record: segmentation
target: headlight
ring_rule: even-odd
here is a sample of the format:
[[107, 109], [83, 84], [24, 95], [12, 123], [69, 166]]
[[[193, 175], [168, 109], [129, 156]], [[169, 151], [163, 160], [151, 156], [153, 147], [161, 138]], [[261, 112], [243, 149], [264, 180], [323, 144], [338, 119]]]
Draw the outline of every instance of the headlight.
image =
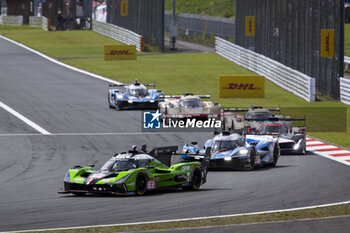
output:
[[233, 159], [230, 157], [225, 157], [224, 160], [227, 161], [231, 161]]
[[132, 100], [128, 100], [128, 103], [133, 103], [133, 101]]
[[241, 149], [238, 154], [241, 155], [247, 155], [249, 151], [248, 149]]
[[124, 99], [123, 95], [117, 95], [117, 99]]
[[293, 148], [294, 150], [298, 150], [300, 147], [302, 140], [301, 138], [294, 146]]
[[150, 103], [154, 103], [154, 100], [150, 100]]

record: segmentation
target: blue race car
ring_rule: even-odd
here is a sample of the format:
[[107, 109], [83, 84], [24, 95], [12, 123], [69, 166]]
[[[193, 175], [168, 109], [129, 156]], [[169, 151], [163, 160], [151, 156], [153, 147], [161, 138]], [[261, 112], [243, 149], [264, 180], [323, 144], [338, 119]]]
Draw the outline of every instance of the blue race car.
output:
[[[109, 107], [117, 110], [128, 109], [158, 109], [158, 102], [164, 100], [164, 93], [159, 90], [155, 89], [149, 89], [145, 86], [152, 86], [155, 88], [155, 84], [141, 84], [137, 80], [128, 85], [110, 84], [109, 86], [111, 87], [108, 92], [108, 99]], [[116, 87], [121, 87], [125, 88], [125, 92], [124, 90], [116, 89]]]
[[278, 142], [271, 137], [258, 141], [246, 141], [244, 137], [236, 133], [230, 133], [225, 131], [215, 136], [213, 139], [207, 140], [204, 146], [204, 150], [200, 150], [197, 144], [188, 145], [188, 144], [183, 147], [183, 151], [184, 155], [182, 156], [184, 160], [193, 156], [197, 157], [201, 157], [207, 148], [211, 148], [211, 152], [209, 165], [209, 169], [251, 170], [252, 170], [256, 167], [261, 167], [264, 165], [268, 165], [275, 166], [280, 155], [280, 152]]

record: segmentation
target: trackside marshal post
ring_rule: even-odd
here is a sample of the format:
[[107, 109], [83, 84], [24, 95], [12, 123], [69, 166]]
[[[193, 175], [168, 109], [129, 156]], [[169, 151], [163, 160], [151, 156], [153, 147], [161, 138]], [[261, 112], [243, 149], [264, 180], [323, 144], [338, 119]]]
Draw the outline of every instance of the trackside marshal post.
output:
[[264, 98], [264, 76], [219, 76], [219, 97], [222, 98]]
[[136, 45], [105, 45], [104, 48], [104, 59], [105, 61], [110, 60], [136, 60], [136, 53], [137, 55], [136, 49]]

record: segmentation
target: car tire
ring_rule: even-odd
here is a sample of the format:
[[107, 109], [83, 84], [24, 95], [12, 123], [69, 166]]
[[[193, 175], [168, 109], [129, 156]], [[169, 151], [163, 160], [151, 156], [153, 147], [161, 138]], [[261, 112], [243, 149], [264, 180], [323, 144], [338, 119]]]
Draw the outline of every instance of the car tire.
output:
[[114, 107], [116, 111], [122, 110], [121, 109], [120, 105], [116, 102], [115, 103], [115, 107]]
[[143, 172], [141, 172], [137, 174], [135, 186], [136, 186], [136, 195], [142, 196], [140, 195], [142, 195], [146, 192], [147, 188], [147, 175]]
[[306, 143], [303, 143], [303, 146], [299, 153], [301, 155], [305, 155], [306, 153]]
[[200, 167], [199, 166], [195, 166], [192, 172], [190, 184], [190, 186], [184, 186], [183, 189], [186, 190], [199, 190], [200, 187], [202, 183], [202, 171]]
[[109, 108], [114, 108], [114, 107], [111, 103], [110, 96], [109, 92], [108, 94], [108, 102]]
[[254, 148], [252, 148], [250, 154], [250, 165], [249, 170], [254, 170], [255, 166], [255, 161], [256, 153]]
[[273, 161], [271, 165], [274, 167], [278, 164], [277, 163], [279, 156], [279, 152], [280, 154], [279, 149], [279, 147], [277, 143], [276, 143], [274, 147], [273, 157]]

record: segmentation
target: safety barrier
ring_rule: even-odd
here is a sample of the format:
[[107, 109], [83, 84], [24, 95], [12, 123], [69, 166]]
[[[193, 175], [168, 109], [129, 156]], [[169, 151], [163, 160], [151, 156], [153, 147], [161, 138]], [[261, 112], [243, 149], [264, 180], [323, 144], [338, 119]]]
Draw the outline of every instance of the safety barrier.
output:
[[7, 25], [12, 25], [19, 26], [23, 25], [23, 16], [4, 16], [0, 17], [2, 18], [0, 22], [2, 23], [0, 24]]
[[346, 73], [348, 71], [350, 63], [350, 57], [344, 56], [345, 71]]
[[144, 51], [144, 41], [143, 36], [136, 33], [130, 30], [111, 24], [99, 22], [93, 19], [92, 24], [92, 30], [98, 33], [106, 36], [126, 44], [131, 45], [136, 45], [136, 47], [137, 51], [142, 52]]
[[346, 103], [344, 104], [350, 105], [350, 79], [342, 78], [340, 78], [340, 96], [341, 102]]
[[33, 27], [40, 27], [47, 31], [50, 31], [50, 19], [45, 18], [47, 17], [30, 16], [29, 19], [29, 25]]
[[271, 81], [277, 85], [299, 97], [309, 102], [315, 101], [315, 79], [308, 76], [298, 71], [284, 65], [278, 62], [267, 57], [229, 42], [219, 37], [215, 37], [215, 49], [216, 53], [227, 59], [236, 63], [260, 75], [264, 75], [267, 79]]

